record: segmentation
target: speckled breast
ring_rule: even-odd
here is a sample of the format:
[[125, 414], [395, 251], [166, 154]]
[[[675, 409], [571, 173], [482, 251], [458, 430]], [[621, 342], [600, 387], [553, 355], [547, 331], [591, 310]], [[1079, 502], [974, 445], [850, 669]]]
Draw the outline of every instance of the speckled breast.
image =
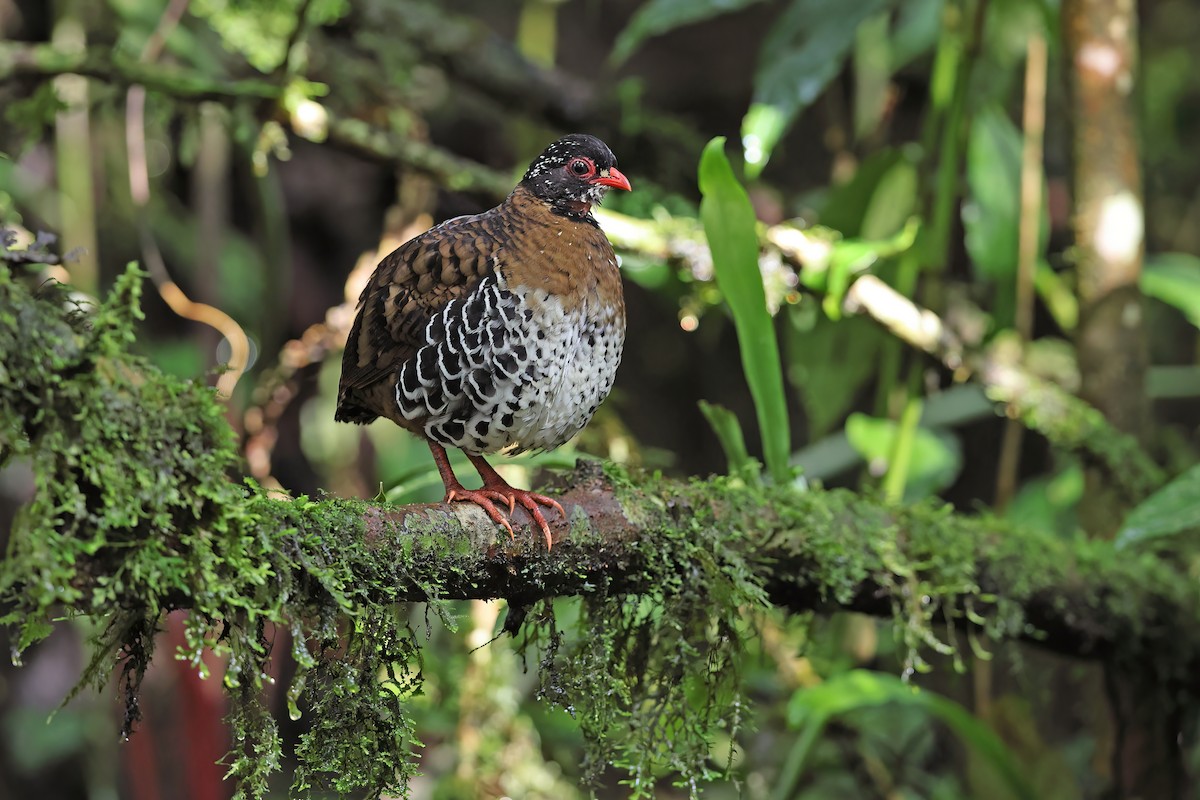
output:
[[625, 331], [624, 307], [620, 297], [606, 301], [594, 292], [570, 303], [541, 289], [524, 286], [510, 287], [499, 272], [485, 277], [470, 295], [453, 301], [427, 323], [424, 344], [399, 370], [395, 399], [403, 417], [419, 424], [430, 439], [475, 454], [556, 448], [580, 431], [590, 420], [611, 389], [622, 354]]

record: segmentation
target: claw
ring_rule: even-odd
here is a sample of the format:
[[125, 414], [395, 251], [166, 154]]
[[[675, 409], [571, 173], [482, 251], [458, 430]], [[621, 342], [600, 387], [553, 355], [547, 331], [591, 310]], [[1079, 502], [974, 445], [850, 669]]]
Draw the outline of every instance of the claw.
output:
[[471, 490], [460, 487], [448, 491], [443, 501], [449, 503], [459, 501], [472, 503], [483, 509], [491, 519], [506, 529], [509, 533], [511, 538], [515, 541], [515, 533], [509, 521], [503, 516], [490, 497], [493, 493], [489, 491]]
[[561, 515], [566, 516], [565, 511], [559, 503], [550, 497], [523, 490], [511, 489], [512, 495], [528, 512], [533, 520], [541, 530], [546, 541], [548, 552], [552, 547], [552, 538], [548, 523], [541, 511], [539, 504], [556, 509]]
[[515, 510], [516, 499], [511, 495], [495, 489], [489, 488], [485, 486], [479, 491], [483, 494], [493, 499], [499, 500], [507, 504], [510, 516]]

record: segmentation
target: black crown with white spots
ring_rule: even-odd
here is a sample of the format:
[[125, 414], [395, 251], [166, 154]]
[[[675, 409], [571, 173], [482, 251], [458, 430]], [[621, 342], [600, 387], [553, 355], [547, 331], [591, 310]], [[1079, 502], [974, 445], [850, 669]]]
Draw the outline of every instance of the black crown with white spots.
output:
[[571, 204], [595, 204], [601, 202], [609, 187], [595, 182], [599, 176], [616, 166], [616, 157], [605, 143], [596, 137], [585, 134], [571, 134], [552, 143], [532, 162], [521, 183], [529, 188], [535, 196], [547, 201], [557, 208], [578, 212]]

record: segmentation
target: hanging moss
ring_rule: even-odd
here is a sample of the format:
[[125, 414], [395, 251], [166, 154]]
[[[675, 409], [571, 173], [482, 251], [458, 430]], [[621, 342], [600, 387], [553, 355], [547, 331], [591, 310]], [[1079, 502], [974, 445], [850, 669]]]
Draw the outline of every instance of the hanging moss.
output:
[[[225, 684], [234, 699], [232, 721], [237, 745], [228, 762], [245, 795], [261, 797], [281, 758], [278, 729], [259, 701], [271, 645], [264, 634], [269, 624], [292, 630], [298, 672], [287, 696], [293, 708], [305, 708], [315, 721], [300, 746], [296, 787], [329, 786], [340, 792], [402, 790], [412, 771], [412, 725], [402, 701], [415, 687], [403, 668], [418, 657], [412, 633], [397, 618], [385, 585], [366, 582], [383, 553], [363, 546], [365, 526], [362, 504], [271, 500], [255, 488], [235, 481], [240, 462], [221, 406], [207, 387], [166, 376], [127, 352], [135, 334], [142, 273], [130, 267], [98, 309], [79, 308], [61, 286], [31, 286], [0, 269], [0, 350], [5, 372], [0, 401], [0, 446], [5, 457], [27, 460], [37, 479], [37, 494], [18, 519], [0, 583], [6, 624], [17, 627], [17, 652], [51, 632], [51, 620], [62, 611], [106, 621], [80, 685], [104, 686], [117, 662], [125, 704], [123, 734], [128, 736], [139, 718], [138, 693], [163, 615], [174, 608], [189, 608], [186, 657], [201, 671], [200, 652], [207, 647], [230, 659]], [[334, 547], [322, 530], [337, 530], [342, 546]]]

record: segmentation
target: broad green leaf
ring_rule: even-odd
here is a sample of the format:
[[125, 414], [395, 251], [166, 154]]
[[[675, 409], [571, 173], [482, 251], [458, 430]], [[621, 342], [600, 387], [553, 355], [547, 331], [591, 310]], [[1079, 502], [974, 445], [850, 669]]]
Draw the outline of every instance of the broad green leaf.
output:
[[727, 470], [729, 475], [740, 475], [750, 479], [758, 476], [759, 465], [752, 459], [747, 451], [741, 427], [735, 414], [726, 407], [701, 400], [698, 406], [719, 439], [727, 460]]
[[1193, 325], [1200, 327], [1200, 258], [1186, 253], [1167, 253], [1148, 256], [1140, 280], [1140, 287], [1143, 293], [1173, 306], [1181, 311]]
[[761, 173], [782, 135], [801, 111], [815, 101], [842, 69], [860, 23], [891, 5], [896, 0], [859, 0], [855, 2], [840, 0], [793, 0], [764, 42], [760, 55], [751, 112], [743, 119], [742, 136], [748, 177], [755, 178]]
[[1020, 210], [1020, 182], [1022, 139], [1018, 129], [1000, 106], [988, 106], [977, 115], [970, 129], [967, 160], [968, 199], [963, 203], [962, 216], [967, 250], [977, 273], [995, 280], [1009, 280], [1016, 272], [1018, 245], [1018, 225]]
[[787, 357], [789, 382], [799, 393], [807, 416], [810, 439], [824, 436], [844, 419], [864, 386], [878, 373], [877, 355], [888, 336], [885, 330], [871, 320], [855, 317], [835, 322], [816, 309], [816, 303], [809, 303], [807, 307], [797, 306], [791, 308], [790, 324], [786, 326], [785, 352]]
[[958, 737], [989, 764], [1013, 796], [1032, 800], [1036, 795], [1005, 744], [989, 727], [958, 704], [940, 695], [914, 687], [893, 676], [864, 670], [853, 670], [831, 678], [821, 685], [796, 691], [787, 705], [787, 723], [801, 732], [789, 764], [790, 772], [781, 778], [775, 798], [789, 797], [803, 771], [808, 751], [829, 722], [850, 712], [892, 704], [898, 704], [922, 711], [946, 724]]
[[[952, 387], [925, 399], [921, 424], [930, 429], [961, 426], [974, 421], [995, 418], [995, 405], [977, 384], [965, 384]], [[845, 432], [841, 430], [810, 444], [793, 455], [792, 462], [811, 480], [827, 480], [861, 464], [864, 458], [849, 442]], [[839, 378], [840, 382], [857, 385], [856, 366], [861, 360], [874, 375], [876, 359], [871, 355], [878, 347], [872, 346], [870, 350], [855, 351], [855, 358], [845, 357]], [[856, 316], [833, 324], [822, 318], [823, 323], [838, 330], [858, 323], [874, 325]], [[823, 372], [804, 372], [813, 376], [813, 395], [821, 393]], [[810, 429], [813, 425], [814, 414], [806, 400]], [[829, 378], [824, 385], [839, 386], [839, 381]], [[881, 338], [888, 334], [873, 326]], [[795, 386], [796, 378], [789, 373]]]
[[611, 57], [613, 63], [621, 63], [631, 55], [645, 40], [683, 26], [742, 9], [762, 0], [650, 0], [640, 6], [616, 40]]
[[1141, 503], [1129, 514], [1115, 540], [1116, 546], [1120, 548], [1188, 531], [1200, 530], [1200, 464], [1182, 474]]
[[788, 462], [790, 432], [778, 347], [772, 319], [768, 311], [758, 259], [757, 221], [748, 195], [736, 178], [724, 152], [725, 137], [717, 137], [708, 143], [702, 154], [699, 171], [699, 183], [702, 196], [700, 214], [713, 261], [715, 279], [731, 310], [737, 332], [743, 368], [754, 400], [768, 471], [777, 483], [790, 481]]
[[931, 51], [937, 42], [941, 27], [944, 0], [908, 0], [899, 6], [890, 40], [891, 68], [893, 73], [917, 58]]
[[[922, 427], [917, 429], [905, 485], [904, 499], [910, 501], [933, 495], [951, 485], [962, 468], [962, 452], [958, 439], [951, 434]], [[850, 443], [867, 461], [873, 470], [883, 474], [890, 466], [887, 462], [893, 452], [898, 432], [898, 424], [892, 420], [872, 417], [856, 412], [848, 417], [845, 429]]]
[[981, 47], [974, 57], [974, 67], [971, 74], [969, 103], [977, 109], [993, 104], [1004, 104], [1021, 90], [1028, 44], [1031, 36], [1038, 35], [1046, 39], [1052, 49], [1060, 39], [1057, 20], [1059, 3], [1042, 0], [1005, 0], [1001, 2], [984, 4]]

